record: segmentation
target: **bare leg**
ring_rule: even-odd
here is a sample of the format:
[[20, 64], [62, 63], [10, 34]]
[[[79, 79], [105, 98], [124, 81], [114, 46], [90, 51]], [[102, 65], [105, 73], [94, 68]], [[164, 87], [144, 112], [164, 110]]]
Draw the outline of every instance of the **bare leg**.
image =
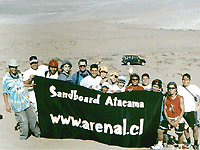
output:
[[163, 141], [163, 134], [164, 130], [158, 129], [158, 141]]
[[194, 140], [198, 140], [198, 127], [196, 125], [193, 129], [193, 134]]

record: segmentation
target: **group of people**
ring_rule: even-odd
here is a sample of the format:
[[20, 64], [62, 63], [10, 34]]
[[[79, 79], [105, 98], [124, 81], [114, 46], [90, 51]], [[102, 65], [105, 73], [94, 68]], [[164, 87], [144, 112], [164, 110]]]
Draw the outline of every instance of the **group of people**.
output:
[[[141, 83], [140, 81], [140, 77], [137, 73], [133, 73], [133, 70], [129, 70], [130, 77], [128, 82], [125, 76], [119, 76], [117, 72], [112, 72], [108, 75], [108, 68], [104, 66], [99, 67], [99, 64], [91, 64], [89, 70], [87, 70], [87, 59], [79, 59], [78, 64], [79, 70], [72, 75], [72, 63], [66, 60], [62, 62], [62, 64], [59, 68], [57, 60], [51, 60], [48, 65], [40, 65], [37, 56], [31, 56], [29, 59], [30, 65], [29, 69], [22, 73], [18, 69], [18, 61], [11, 59], [9, 65], [8, 63], [9, 71], [3, 78], [3, 94], [6, 107], [6, 111], [11, 112], [11, 108], [15, 112], [15, 116], [20, 128], [20, 139], [25, 141], [28, 137], [29, 128], [36, 137], [40, 137], [40, 130], [37, 121], [37, 104], [33, 86], [35, 85], [34, 80], [35, 75], [47, 78], [60, 80], [70, 82], [91, 89], [97, 90], [103, 93], [112, 93], [129, 91], [130, 92], [134, 90], [145, 90], [155, 92], [161, 92], [163, 95], [163, 105], [161, 109], [160, 125], [158, 131], [158, 143], [157, 145], [150, 147], [154, 149], [163, 149], [163, 134], [172, 128], [174, 128], [179, 138], [179, 148], [183, 148], [183, 135], [185, 135], [187, 142], [186, 146], [191, 146], [191, 140], [189, 134], [189, 126], [193, 131], [194, 144], [193, 146], [195, 150], [199, 149], [198, 138], [198, 124], [197, 111], [199, 107], [199, 101], [197, 97], [200, 96], [200, 88], [195, 85], [191, 84], [191, 76], [187, 73], [181, 76], [183, 85], [177, 86], [176, 82], [169, 82], [167, 86], [167, 91], [164, 93], [162, 86], [162, 81], [159, 79], [154, 79], [150, 85], [150, 77], [148, 73], [144, 73], [141, 77]], [[25, 87], [28, 87], [28, 95], [27, 97]], [[10, 96], [11, 103], [7, 102]]]

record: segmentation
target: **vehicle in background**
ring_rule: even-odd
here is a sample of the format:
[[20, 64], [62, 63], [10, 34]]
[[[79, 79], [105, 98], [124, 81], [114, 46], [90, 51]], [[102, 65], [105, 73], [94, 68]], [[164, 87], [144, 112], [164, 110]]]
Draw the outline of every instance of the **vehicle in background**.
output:
[[125, 55], [122, 57], [122, 61], [123, 65], [140, 65], [144, 66], [146, 62], [145, 60], [136, 55]]

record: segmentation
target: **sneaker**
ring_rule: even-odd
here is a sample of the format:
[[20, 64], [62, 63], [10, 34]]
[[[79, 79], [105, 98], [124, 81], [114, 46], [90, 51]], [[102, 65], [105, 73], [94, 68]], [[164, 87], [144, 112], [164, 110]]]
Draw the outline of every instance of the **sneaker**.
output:
[[153, 146], [151, 146], [151, 149], [163, 149], [163, 146], [158, 144], [157, 144]]
[[195, 150], [199, 150], [199, 145], [193, 145], [193, 149]]
[[163, 147], [168, 147], [168, 144], [165, 142], [163, 142]]
[[18, 122], [15, 127], [15, 129], [16, 131], [20, 129], [20, 127], [19, 122]]
[[185, 146], [186, 149], [190, 149], [191, 145], [191, 143], [186, 143]]

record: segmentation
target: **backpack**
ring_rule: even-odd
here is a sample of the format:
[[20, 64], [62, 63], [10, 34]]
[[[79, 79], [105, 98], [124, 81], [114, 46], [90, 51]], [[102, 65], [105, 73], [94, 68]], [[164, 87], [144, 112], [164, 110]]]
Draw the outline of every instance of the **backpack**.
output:
[[[75, 84], [79, 85], [78, 84], [79, 74], [79, 70], [77, 73], [77, 76]], [[91, 75], [90, 71], [88, 70], [86, 70], [89, 75]], [[88, 75], [87, 74], [87, 76], [88, 76]]]

